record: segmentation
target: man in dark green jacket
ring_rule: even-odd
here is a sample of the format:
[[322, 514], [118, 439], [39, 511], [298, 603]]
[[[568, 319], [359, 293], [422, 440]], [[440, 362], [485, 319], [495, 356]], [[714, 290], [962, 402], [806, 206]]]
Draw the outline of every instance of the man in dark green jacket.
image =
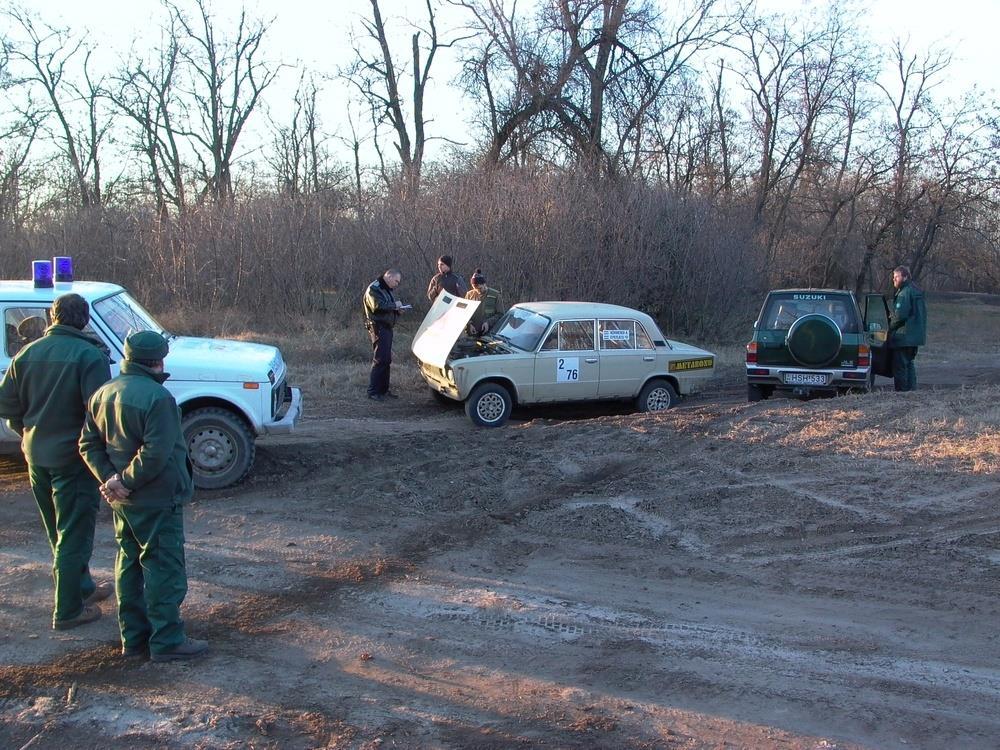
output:
[[148, 653], [153, 661], [188, 659], [206, 652], [207, 642], [186, 638], [179, 608], [188, 590], [184, 554], [183, 506], [193, 495], [193, 476], [182, 433], [179, 408], [170, 392], [161, 384], [170, 376], [163, 369], [169, 345], [157, 332], [145, 331], [131, 334], [125, 342], [125, 357], [120, 375], [99, 389], [90, 399], [86, 421], [79, 442], [80, 452], [93, 473], [102, 481], [101, 492], [112, 507], [118, 551], [116, 562], [119, 619], [123, 654], [136, 657]]
[[87, 399], [111, 377], [109, 361], [97, 341], [82, 332], [89, 322], [89, 305], [79, 294], [66, 294], [55, 300], [50, 311], [54, 324], [46, 329], [44, 336], [18, 351], [0, 385], [0, 413], [22, 437], [22, 447], [28, 466], [30, 483], [53, 552], [54, 603], [53, 628], [61, 630], [92, 622], [102, 615], [95, 603], [111, 595], [111, 585], [96, 585], [89, 571], [99, 500], [98, 484], [79, 455], [77, 442], [84, 419]]
[[485, 334], [492, 330], [495, 325], [506, 311], [499, 291], [486, 285], [486, 277], [478, 267], [470, 278], [472, 289], [465, 295], [466, 299], [475, 300], [481, 303], [473, 315], [469, 325], [469, 333], [474, 336]]
[[893, 272], [893, 283], [895, 290], [890, 328], [890, 337], [889, 344], [892, 354], [894, 385], [896, 391], [913, 391], [916, 387], [916, 373], [914, 361], [919, 346], [925, 345], [927, 316], [923, 291], [912, 282], [909, 267], [899, 266]]

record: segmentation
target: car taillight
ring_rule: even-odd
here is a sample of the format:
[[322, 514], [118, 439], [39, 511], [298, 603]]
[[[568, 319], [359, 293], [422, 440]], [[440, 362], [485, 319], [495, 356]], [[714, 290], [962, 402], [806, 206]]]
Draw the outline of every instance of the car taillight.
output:
[[860, 344], [858, 350], [858, 367], [866, 367], [870, 365], [870, 347], [866, 344]]
[[746, 346], [746, 364], [757, 364], [757, 341], [751, 341]]

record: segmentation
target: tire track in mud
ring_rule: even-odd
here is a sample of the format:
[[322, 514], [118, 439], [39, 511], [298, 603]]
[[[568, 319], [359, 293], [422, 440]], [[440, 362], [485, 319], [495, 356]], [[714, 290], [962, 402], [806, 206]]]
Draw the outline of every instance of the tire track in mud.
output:
[[794, 639], [763, 635], [752, 630], [722, 625], [701, 625], [650, 617], [629, 612], [601, 612], [600, 616], [584, 611], [574, 611], [573, 602], [546, 600], [544, 607], [532, 602], [536, 611], [488, 610], [473, 606], [417, 603], [401, 607], [388, 596], [361, 596], [364, 602], [400, 616], [440, 622], [458, 623], [480, 631], [509, 634], [519, 639], [546, 640], [592, 650], [600, 642], [643, 641], [664, 657], [697, 651], [702, 658], [751, 669], [760, 664], [769, 664], [775, 669], [795, 669], [797, 673], [821, 680], [837, 679], [845, 683], [875, 681], [901, 686], [927, 684], [952, 691], [981, 696], [987, 703], [1000, 696], [1000, 670], [981, 667], [966, 667], [913, 657], [886, 656], [865, 647], [857, 648], [842, 640], [832, 639], [829, 645], [807, 643], [796, 649]]
[[[635, 462], [619, 462], [603, 465], [581, 475], [572, 481], [563, 480], [539, 487], [533, 497], [508, 505], [505, 514], [498, 516], [476, 509], [458, 513], [447, 520], [434, 522], [417, 532], [410, 528], [395, 544], [386, 544], [387, 554], [376, 557], [354, 558], [325, 569], [315, 570], [299, 575], [295, 584], [278, 592], [245, 594], [232, 601], [206, 608], [185, 608], [185, 620], [195, 622], [198, 635], [214, 641], [213, 652], [224, 653], [225, 640], [235, 631], [247, 636], [267, 635], [273, 622], [320, 601], [326, 607], [335, 606], [342, 593], [387, 583], [409, 574], [428, 559], [445, 550], [469, 546], [514, 518], [549, 507], [563, 497], [599, 481], [606, 482], [625, 476], [635, 468]], [[38, 689], [64, 687], [69, 681], [123, 688], [133, 682], [132, 665], [120, 657], [117, 648], [109, 646], [69, 652], [52, 661], [0, 668], [0, 699], [10, 699], [37, 693]], [[170, 681], [168, 669], [148, 680], [151, 686], [166, 684]]]

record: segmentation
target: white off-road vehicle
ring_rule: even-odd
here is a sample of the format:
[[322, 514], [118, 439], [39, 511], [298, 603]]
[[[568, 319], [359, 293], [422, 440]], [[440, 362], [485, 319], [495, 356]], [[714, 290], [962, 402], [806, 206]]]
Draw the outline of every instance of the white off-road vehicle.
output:
[[[81, 295], [91, 306], [91, 321], [87, 330], [109, 348], [113, 376], [118, 374], [126, 336], [138, 330], [155, 330], [169, 339], [169, 352], [164, 367], [171, 377], [165, 383], [181, 408], [184, 434], [194, 471], [195, 486], [206, 489], [224, 488], [240, 481], [250, 472], [255, 456], [255, 439], [264, 435], [291, 432], [302, 413], [301, 391], [286, 384], [286, 365], [277, 347], [229, 340], [176, 336], [166, 331], [123, 287], [114, 284], [88, 281], [61, 282], [57, 279], [51, 286], [38, 286], [32, 281], [0, 281], [0, 310], [5, 326], [3, 344], [0, 348], [0, 374], [5, 373], [15, 353], [39, 335], [49, 323], [49, 309], [57, 296], [72, 292]], [[20, 440], [0, 419], [0, 441], [15, 442]]]

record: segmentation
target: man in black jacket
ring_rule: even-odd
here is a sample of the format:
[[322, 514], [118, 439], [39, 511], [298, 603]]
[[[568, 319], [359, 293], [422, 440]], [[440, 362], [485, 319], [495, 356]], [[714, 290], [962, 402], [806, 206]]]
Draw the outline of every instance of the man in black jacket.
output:
[[370, 284], [364, 293], [363, 300], [365, 324], [371, 338], [373, 350], [373, 357], [367, 394], [369, 399], [380, 401], [397, 396], [389, 390], [393, 328], [403, 306], [401, 302], [395, 299], [393, 292], [401, 283], [401, 273], [395, 269], [389, 269], [378, 279]]

